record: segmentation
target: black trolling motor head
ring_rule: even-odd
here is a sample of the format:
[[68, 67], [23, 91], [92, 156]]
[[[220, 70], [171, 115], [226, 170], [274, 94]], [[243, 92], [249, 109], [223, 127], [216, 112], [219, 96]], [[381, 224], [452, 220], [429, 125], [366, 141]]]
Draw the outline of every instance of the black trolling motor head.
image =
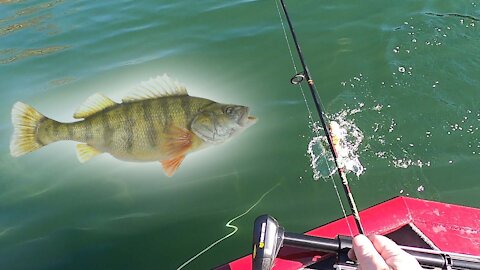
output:
[[262, 215], [257, 218], [254, 223], [253, 240], [253, 270], [269, 270], [273, 267], [274, 261], [277, 256], [279, 251], [283, 244], [284, 234], [284, 228], [279, 226], [279, 224], [276, 219], [268, 215]]
[[[352, 247], [352, 238], [348, 236], [337, 235], [334, 239], [301, 234], [297, 233], [287, 232], [279, 224], [275, 218], [267, 215], [262, 215], [257, 218], [254, 223], [252, 270], [270, 270], [273, 266], [280, 249], [284, 246], [336, 254], [336, 269], [350, 269], [356, 264], [348, 259], [347, 253]], [[422, 266], [445, 269], [476, 269], [480, 270], [480, 258], [463, 254], [408, 247], [404, 246], [399, 246], [404, 250], [414, 256]]]
[[276, 219], [268, 215], [262, 215], [257, 218], [254, 223], [253, 242], [253, 251], [252, 270], [271, 270], [281, 247], [286, 246], [331, 253], [344, 254], [346, 258], [346, 253], [351, 247], [351, 237], [339, 236], [334, 239], [322, 238], [306, 235], [288, 232], [285, 232], [284, 228], [280, 226]]

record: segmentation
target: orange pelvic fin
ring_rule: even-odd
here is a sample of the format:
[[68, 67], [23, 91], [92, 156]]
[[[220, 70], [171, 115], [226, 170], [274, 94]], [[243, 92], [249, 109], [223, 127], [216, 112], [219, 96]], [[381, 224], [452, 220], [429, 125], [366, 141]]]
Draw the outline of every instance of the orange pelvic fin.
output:
[[171, 177], [175, 172], [185, 158], [185, 155], [180, 155], [182, 156], [178, 156], [172, 159], [166, 160], [161, 161], [163, 168], [167, 176]]

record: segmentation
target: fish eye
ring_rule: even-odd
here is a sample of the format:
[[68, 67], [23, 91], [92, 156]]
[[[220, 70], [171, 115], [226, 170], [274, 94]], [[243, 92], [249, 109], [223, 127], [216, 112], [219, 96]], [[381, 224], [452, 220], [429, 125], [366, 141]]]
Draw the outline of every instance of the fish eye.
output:
[[227, 106], [224, 110], [224, 112], [228, 115], [232, 115], [234, 112], [234, 108], [231, 106]]

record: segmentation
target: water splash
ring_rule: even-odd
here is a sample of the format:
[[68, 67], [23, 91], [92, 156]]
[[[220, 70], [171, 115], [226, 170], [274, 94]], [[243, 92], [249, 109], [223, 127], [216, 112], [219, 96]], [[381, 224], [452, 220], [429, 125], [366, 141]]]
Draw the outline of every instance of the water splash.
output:
[[[337, 126], [334, 134], [338, 141], [336, 148], [339, 166], [343, 167], [347, 173], [353, 173], [358, 177], [366, 171], [359, 159], [358, 151], [361, 143], [364, 137], [363, 132], [356, 126], [352, 120], [348, 120], [347, 116], [357, 113], [357, 111], [353, 112], [352, 110], [343, 110], [332, 117]], [[327, 178], [334, 174], [337, 170], [334, 163], [334, 159], [330, 151], [326, 136], [324, 134], [323, 129], [318, 123], [314, 123], [313, 128], [314, 133], [318, 135], [311, 139], [308, 145], [307, 152], [311, 162], [310, 165], [313, 171], [313, 178], [318, 181], [321, 178]]]
[[310, 166], [313, 171], [313, 178], [318, 181], [321, 178], [327, 178], [335, 173], [336, 169], [331, 152], [328, 150], [327, 141], [325, 136], [317, 136], [312, 138], [308, 145], [307, 152], [310, 158]]

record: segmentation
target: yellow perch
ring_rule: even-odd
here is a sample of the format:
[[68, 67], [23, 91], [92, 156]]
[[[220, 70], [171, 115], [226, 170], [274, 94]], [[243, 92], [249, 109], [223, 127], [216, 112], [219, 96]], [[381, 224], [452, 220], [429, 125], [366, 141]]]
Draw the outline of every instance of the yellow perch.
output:
[[10, 146], [11, 155], [17, 157], [33, 151], [56, 141], [67, 140], [83, 142], [77, 145], [77, 156], [82, 163], [101, 153], [109, 153], [118, 159], [137, 162], [160, 161], [167, 175], [172, 176], [187, 154], [207, 146], [221, 143], [244, 130], [256, 122], [256, 118], [249, 115], [249, 108], [245, 106], [218, 103], [207, 99], [189, 96], [185, 87], [164, 75], [142, 83], [133, 96], [123, 98], [121, 103], [117, 103], [102, 94], [95, 94], [87, 99], [74, 114], [74, 118], [83, 120], [70, 123], [63, 123], [47, 118], [28, 105], [18, 102], [12, 107], [12, 119], [14, 130]]

